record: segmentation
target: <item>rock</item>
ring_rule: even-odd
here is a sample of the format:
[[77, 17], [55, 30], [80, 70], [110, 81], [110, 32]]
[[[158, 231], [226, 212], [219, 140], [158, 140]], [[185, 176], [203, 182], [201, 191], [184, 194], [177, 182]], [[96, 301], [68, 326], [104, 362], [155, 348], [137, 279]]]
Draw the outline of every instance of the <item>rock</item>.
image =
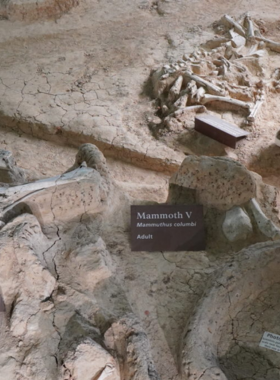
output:
[[132, 314], [128, 314], [118, 321], [112, 324], [111, 328], [105, 333], [105, 341], [108, 348], [116, 351], [116, 355], [124, 360], [120, 370], [121, 378], [137, 380], [137, 379], [150, 380], [159, 380], [159, 376], [154, 366], [150, 353], [150, 347], [147, 336], [142, 327], [138, 319]]
[[239, 240], [245, 240], [248, 236], [252, 234], [253, 228], [249, 217], [244, 211], [241, 207], [234, 207], [226, 212], [226, 216], [222, 226], [223, 231], [227, 239], [232, 242]]
[[[119, 248], [123, 244], [126, 250], [128, 244], [126, 233], [129, 223], [129, 206], [126, 196], [121, 193], [110, 178], [105, 159], [101, 152], [90, 144], [85, 144], [78, 153], [75, 164], [77, 168], [60, 176], [38, 181], [24, 185], [0, 189], [1, 198], [0, 205], [2, 218], [5, 222], [0, 235], [0, 267], [1, 289], [0, 308], [0, 336], [2, 344], [0, 348], [0, 367], [7, 380], [16, 378], [17, 374], [26, 379], [43, 380], [49, 379], [106, 380], [120, 379], [119, 370], [131, 379], [158, 379], [157, 373], [152, 362], [148, 338], [138, 319], [133, 313], [128, 299], [116, 275], [115, 259], [113, 260], [104, 240], [107, 235], [113, 236]], [[116, 359], [109, 353], [117, 351]], [[113, 330], [112, 341], [107, 339]], [[84, 161], [88, 167], [81, 167]], [[104, 343], [108, 340], [108, 348]]]
[[220, 251], [237, 251], [252, 244], [280, 237], [280, 231], [274, 209], [277, 204], [277, 189], [264, 183], [262, 177], [253, 172], [248, 171], [245, 167], [231, 159], [220, 157], [190, 156], [186, 157], [177, 173], [172, 176], [170, 180], [168, 203], [175, 204], [202, 204], [204, 212], [204, 222], [207, 233], [207, 250]]
[[254, 179], [250, 172], [242, 165], [228, 158], [216, 157], [209, 157], [203, 156], [199, 157], [193, 156], [187, 156], [177, 172], [170, 178], [170, 183], [188, 189], [195, 191], [195, 197], [197, 202], [206, 206], [215, 208], [219, 210], [228, 211], [234, 206], [243, 205], [256, 195], [256, 187]]
[[64, 360], [61, 369], [61, 373], [60, 380], [70, 379], [83, 380], [101, 379], [104, 380], [116, 380], [120, 379], [118, 368], [118, 365], [113, 357], [104, 349], [90, 338], [87, 338], [79, 344], [74, 351], [70, 351]]
[[[255, 375], [263, 367], [258, 365], [264, 354], [252, 355], [260, 350], [259, 343], [265, 329], [279, 334], [277, 313], [271, 313], [272, 302], [277, 308], [279, 303], [276, 295], [279, 288], [276, 285], [280, 268], [280, 242], [269, 242], [253, 245], [231, 257], [228, 261], [215, 275], [212, 285], [197, 309], [190, 323], [186, 328], [186, 333], [184, 338], [182, 360], [182, 373], [189, 379], [217, 379], [248, 378], [248, 374], [255, 379], [265, 378], [265, 373], [275, 366], [266, 359], [263, 364], [265, 367], [263, 375]], [[241, 347], [239, 360], [236, 364], [236, 353]]]
[[[44, 254], [53, 244], [52, 240], [48, 240], [43, 234], [38, 222], [33, 215], [24, 214], [7, 224], [1, 231], [0, 270], [1, 288], [5, 304], [7, 319], [7, 329], [4, 333], [2, 325], [0, 333], [2, 344], [0, 350], [0, 360], [1, 374], [5, 375], [5, 379], [15, 379], [19, 372], [23, 378], [32, 378], [36, 379], [55, 378], [57, 367], [54, 356], [58, 348], [59, 340], [59, 335], [53, 323], [54, 317], [51, 311], [41, 311], [41, 302], [50, 298], [56, 286], [56, 280], [45, 265]], [[3, 318], [3, 313], [0, 313], [0, 319]], [[25, 364], [21, 366], [23, 359]]]

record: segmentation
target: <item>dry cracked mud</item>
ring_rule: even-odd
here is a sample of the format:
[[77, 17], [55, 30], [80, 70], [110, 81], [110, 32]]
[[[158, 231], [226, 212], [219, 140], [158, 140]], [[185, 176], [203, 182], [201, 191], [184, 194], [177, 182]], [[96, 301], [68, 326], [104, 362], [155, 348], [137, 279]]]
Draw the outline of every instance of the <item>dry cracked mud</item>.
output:
[[[280, 380], [279, 353], [258, 346], [265, 330], [279, 335], [279, 310], [280, 148], [274, 144], [279, 118], [279, 92], [270, 92], [255, 125], [248, 128], [250, 135], [239, 143], [235, 150], [199, 134], [191, 128], [184, 129], [181, 135], [169, 131], [162, 138], [153, 133], [151, 125], [160, 123], [162, 115], [153, 93], [151, 73], [188, 55], [214, 36], [213, 24], [226, 14], [236, 18], [249, 11], [265, 38], [280, 42], [280, 5], [277, 1], [151, 0], [90, 0], [54, 2], [12, 1], [0, 1], [0, 147], [1, 151], [0, 180], [0, 339], [0, 378], [7, 380], [92, 380], [131, 379], [251, 380]], [[130, 205], [164, 203], [203, 203], [208, 233], [207, 250], [199, 252], [130, 252]], [[227, 121], [240, 125], [243, 115], [235, 110], [210, 109]], [[280, 67], [280, 54], [269, 50], [265, 69], [272, 71]], [[222, 171], [229, 172], [225, 191], [234, 195], [219, 206], [223, 192], [217, 185], [222, 182]], [[88, 143], [89, 154], [79, 153], [82, 159], [74, 162], [79, 146]], [[245, 179], [250, 178], [250, 190], [240, 179], [240, 171]], [[200, 187], [199, 178], [213, 190], [208, 192]], [[222, 168], [209, 176], [208, 165]], [[9, 157], [4, 151], [12, 152], [14, 162]], [[193, 113], [186, 123], [193, 123]]]

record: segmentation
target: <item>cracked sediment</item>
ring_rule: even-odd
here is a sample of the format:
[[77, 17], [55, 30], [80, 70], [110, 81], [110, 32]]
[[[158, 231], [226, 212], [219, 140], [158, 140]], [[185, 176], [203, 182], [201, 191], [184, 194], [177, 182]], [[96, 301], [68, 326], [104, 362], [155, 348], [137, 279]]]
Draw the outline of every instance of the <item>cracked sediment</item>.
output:
[[[276, 33], [278, 22], [275, 1], [258, 2], [250, 0], [230, 5], [223, 1], [141, 1], [115, 0], [102, 2], [86, 0], [63, 17], [52, 20], [29, 23], [0, 21], [0, 113], [1, 149], [13, 150], [18, 166], [28, 170], [28, 182], [58, 176], [52, 181], [15, 199], [18, 188], [12, 186], [1, 199], [6, 224], [0, 232], [0, 284], [3, 289], [9, 314], [7, 321], [9, 332], [0, 331], [0, 340], [7, 342], [0, 350], [0, 372], [5, 380], [13, 380], [18, 376], [25, 380], [69, 379], [73, 374], [73, 363], [84, 355], [85, 361], [77, 364], [79, 369], [86, 369], [88, 375], [104, 369], [104, 364], [95, 372], [96, 355], [88, 356], [77, 348], [88, 336], [105, 350], [103, 333], [129, 313], [133, 313], [143, 328], [132, 332], [134, 341], [146, 334], [151, 347], [142, 346], [148, 362], [151, 357], [162, 380], [178, 380], [191, 377], [194, 372], [197, 380], [242, 380], [279, 380], [279, 353], [258, 348], [258, 344], [264, 330], [279, 333], [279, 242], [260, 244], [241, 252], [234, 252], [231, 257], [227, 248], [214, 252], [131, 252], [129, 236], [130, 204], [166, 201], [170, 175], [177, 170], [185, 156], [180, 149], [189, 155], [188, 140], [170, 148], [152, 138], [147, 121], [154, 120], [157, 104], [151, 101], [148, 79], [151, 71], [192, 51], [213, 34], [208, 26], [226, 12], [236, 16], [251, 8], [255, 17], [264, 14], [267, 33]], [[257, 172], [269, 173], [272, 184], [279, 184], [278, 151], [271, 144], [277, 128], [279, 94], [271, 94], [270, 102], [264, 110], [264, 117], [246, 141], [241, 142], [234, 152], [202, 138], [191, 139], [198, 154], [230, 156], [246, 165], [250, 162]], [[97, 176], [86, 183], [77, 178], [63, 185], [61, 174], [73, 165], [77, 146], [86, 142], [96, 144], [108, 159], [107, 164], [115, 183], [104, 212], [104, 187], [100, 190]], [[33, 214], [12, 214], [17, 202], [28, 203]], [[274, 199], [270, 191], [261, 195], [264, 209], [270, 212]], [[223, 118], [236, 122], [238, 116], [223, 112]], [[220, 244], [215, 224], [213, 228], [214, 244]], [[132, 353], [138, 352], [134, 346], [128, 345]], [[119, 193], [120, 189], [127, 191], [129, 197]], [[140, 354], [135, 355], [131, 363], [136, 363]]]

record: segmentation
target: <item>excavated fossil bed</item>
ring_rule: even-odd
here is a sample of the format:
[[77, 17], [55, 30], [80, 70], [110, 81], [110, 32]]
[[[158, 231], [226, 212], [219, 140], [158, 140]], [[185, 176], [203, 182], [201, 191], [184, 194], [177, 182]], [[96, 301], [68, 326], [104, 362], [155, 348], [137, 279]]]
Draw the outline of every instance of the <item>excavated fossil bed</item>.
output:
[[[229, 157], [262, 176], [258, 181], [257, 199], [267, 216], [279, 227], [280, 199], [280, 148], [273, 144], [278, 129], [280, 93], [271, 93], [248, 138], [239, 142], [235, 150], [192, 132], [176, 142], [170, 134], [157, 140], [151, 132], [150, 124], [159, 122], [157, 103], [152, 97], [151, 72], [192, 52], [201, 44], [213, 37], [212, 24], [226, 14], [236, 17], [249, 10], [253, 19], [260, 20], [264, 37], [280, 42], [279, 4], [275, 1], [241, 1], [115, 0], [80, 1], [71, 9], [52, 9], [49, 1], [47, 16], [38, 17], [37, 9], [29, 11], [30, 2], [23, 12], [30, 12], [31, 17], [5, 16], [0, 19], [0, 149], [11, 151], [19, 168], [25, 169], [28, 182], [55, 177], [67, 171], [73, 165], [78, 148], [83, 143], [93, 143], [103, 152], [114, 185], [83, 168], [78, 170], [78, 186], [72, 178], [58, 191], [59, 179], [54, 180], [49, 192], [28, 195], [35, 211], [32, 215], [17, 213], [0, 232], [0, 285], [6, 305], [5, 319], [0, 311], [0, 341], [4, 343], [0, 351], [0, 378], [11, 380], [84, 380], [101, 379], [101, 373], [106, 367], [110, 374], [103, 373], [103, 379], [113, 379], [272, 380], [280, 380], [279, 353], [259, 348], [258, 344], [264, 331], [279, 333], [279, 242], [257, 236], [252, 246], [232, 245], [217, 237], [217, 247], [205, 252], [131, 252], [129, 242], [129, 205], [150, 202], [165, 202], [168, 197], [170, 176], [178, 170], [186, 154]], [[240, 126], [242, 117], [239, 113], [219, 110], [219, 116]], [[269, 52], [269, 68], [280, 67], [280, 54]], [[108, 197], [108, 208], [91, 216], [94, 201], [103, 207], [103, 197]], [[173, 195], [180, 202], [187, 201], [181, 193], [175, 191]], [[97, 191], [87, 187], [92, 174]], [[123, 350], [126, 343], [128, 349], [125, 355]], [[214, 225], [210, 234], [216, 234]]]

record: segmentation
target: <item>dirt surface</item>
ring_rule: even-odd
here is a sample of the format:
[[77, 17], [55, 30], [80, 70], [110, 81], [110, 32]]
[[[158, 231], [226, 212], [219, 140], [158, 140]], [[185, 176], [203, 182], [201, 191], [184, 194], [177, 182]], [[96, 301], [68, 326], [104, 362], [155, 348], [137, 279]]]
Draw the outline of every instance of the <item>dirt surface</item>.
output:
[[[192, 2], [191, 8], [188, 2], [176, 1], [150, 1], [125, 2], [115, 1], [105, 2], [95, 1], [82, 3], [67, 14], [55, 20], [39, 21], [31, 23], [0, 21], [0, 42], [1, 56], [0, 81], [2, 124], [38, 137], [56, 142], [63, 141], [63, 145], [77, 145], [81, 142], [93, 142], [98, 144], [107, 156], [123, 159], [139, 166], [158, 169], [164, 171], [173, 170], [182, 161], [182, 156], [171, 150], [166, 151], [162, 144], [155, 142], [149, 130], [147, 120], [157, 111], [151, 101], [148, 80], [151, 70], [191, 52], [200, 44], [213, 35], [212, 24], [225, 13], [235, 16], [249, 10], [253, 17], [263, 20], [265, 37], [277, 39], [280, 33], [277, 18], [277, 3], [268, 2], [264, 5], [241, 1], [236, 4], [228, 2]], [[266, 106], [263, 116], [246, 142], [241, 142], [237, 150], [233, 152], [216, 144], [210, 148], [211, 155], [220, 154], [237, 155], [238, 160], [258, 170], [257, 159], [271, 149], [278, 126], [276, 125], [278, 97], [276, 93]], [[277, 65], [278, 55], [272, 52], [273, 66]], [[212, 140], [206, 139], [202, 145], [212, 144]], [[172, 169], [166, 161], [167, 156], [172, 162]], [[203, 145], [196, 152], [203, 155]]]
[[[51, 177], [66, 171], [73, 164], [78, 144], [85, 142], [95, 143], [108, 159], [108, 166], [117, 185], [128, 193], [133, 200], [164, 202], [167, 196], [169, 176], [181, 165], [185, 152], [179, 151], [180, 147], [167, 146], [153, 137], [148, 126], [149, 120], [155, 116], [157, 110], [153, 101], [149, 79], [151, 71], [192, 51], [203, 42], [213, 36], [212, 23], [226, 13], [236, 17], [249, 10], [253, 18], [262, 19], [265, 37], [280, 41], [279, 1], [275, 0], [260, 1], [246, 0], [233, 1], [195, 0], [155, 0], [90, 0], [81, 1], [79, 5], [60, 17], [32, 22], [0, 20], [0, 49], [1, 53], [0, 72], [0, 148], [12, 151], [18, 165], [27, 170], [30, 180]], [[179, 379], [181, 339], [191, 313], [205, 289], [209, 276], [219, 264], [214, 256], [203, 252], [195, 254], [168, 253], [144, 254], [121, 250], [114, 251], [114, 238], [108, 238], [108, 245], [119, 272], [119, 278], [125, 288], [126, 296], [134, 311], [140, 318], [151, 342], [151, 348], [156, 367], [163, 380]], [[278, 129], [280, 93], [270, 96], [259, 119], [247, 139], [240, 142], [236, 150], [226, 147], [207, 138], [197, 138], [193, 141], [196, 154], [230, 156], [261, 175], [265, 182], [280, 188], [280, 148], [274, 145], [275, 134]], [[280, 67], [280, 54], [271, 53], [272, 67]], [[240, 116], [229, 113], [223, 117], [237, 122]], [[271, 291], [274, 296], [279, 291], [279, 285], [275, 285]], [[224, 359], [223, 365], [232, 374], [232, 369]], [[248, 311], [244, 309], [239, 316], [241, 320]], [[238, 374], [234, 373], [231, 379], [239, 379]], [[270, 304], [275, 306], [277, 302], [273, 299]], [[240, 360], [237, 352], [236, 362]]]

